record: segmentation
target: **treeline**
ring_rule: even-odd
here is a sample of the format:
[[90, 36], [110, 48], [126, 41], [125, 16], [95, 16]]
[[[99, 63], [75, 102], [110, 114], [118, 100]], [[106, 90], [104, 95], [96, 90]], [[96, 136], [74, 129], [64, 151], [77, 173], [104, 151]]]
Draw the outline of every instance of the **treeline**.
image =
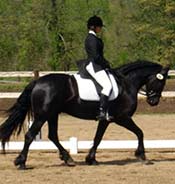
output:
[[0, 71], [13, 70], [31, 70], [35, 69], [42, 70], [76, 70], [76, 60], [86, 58], [84, 47], [84, 42], [87, 32], [86, 24], [88, 17], [95, 14], [101, 16], [104, 21], [105, 27], [101, 36], [105, 43], [105, 56], [110, 62], [113, 67], [139, 59], [145, 59], [162, 63], [163, 64], [170, 64], [173, 68], [175, 64], [175, 0], [86, 0], [0, 0]]

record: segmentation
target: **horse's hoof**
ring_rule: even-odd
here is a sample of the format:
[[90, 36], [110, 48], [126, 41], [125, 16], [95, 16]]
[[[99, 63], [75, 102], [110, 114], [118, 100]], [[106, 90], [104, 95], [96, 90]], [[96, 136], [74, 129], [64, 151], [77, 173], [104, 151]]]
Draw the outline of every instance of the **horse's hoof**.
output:
[[135, 155], [137, 159], [138, 157], [138, 161], [139, 161], [145, 165], [152, 165], [155, 163], [151, 161], [146, 159], [146, 158], [145, 154], [140, 154], [142, 155]]
[[18, 156], [14, 161], [14, 165], [16, 166], [20, 165], [20, 160]]
[[73, 159], [71, 158], [70, 158], [65, 162], [67, 166], [73, 167], [76, 166], [76, 165]]
[[24, 157], [20, 155], [14, 160], [14, 165], [16, 166], [21, 165], [25, 165], [26, 158], [25, 160]]
[[18, 170], [26, 170], [26, 166], [25, 163], [22, 163], [20, 157], [17, 157], [14, 162], [15, 167], [16, 166], [20, 166], [18, 168]]
[[155, 163], [149, 160], [143, 160], [142, 163], [146, 165], [153, 165]]
[[20, 167], [19, 165], [18, 170], [27, 170], [26, 165], [24, 164], [20, 164]]
[[96, 166], [99, 165], [99, 162], [95, 160], [93, 160], [90, 165]]
[[136, 158], [137, 158], [141, 161], [145, 161], [146, 159], [146, 157], [144, 153], [138, 153], [136, 152], [135, 154]]
[[143, 162], [146, 161], [146, 156], [140, 155], [142, 156], [136, 156], [137, 159], [142, 162], [143, 160]]
[[99, 165], [98, 161], [94, 160], [92, 160], [92, 161], [87, 163], [86, 161], [87, 164], [92, 166], [96, 166]]
[[92, 159], [86, 158], [86, 164], [91, 165], [99, 165], [98, 161], [97, 161], [94, 159]]

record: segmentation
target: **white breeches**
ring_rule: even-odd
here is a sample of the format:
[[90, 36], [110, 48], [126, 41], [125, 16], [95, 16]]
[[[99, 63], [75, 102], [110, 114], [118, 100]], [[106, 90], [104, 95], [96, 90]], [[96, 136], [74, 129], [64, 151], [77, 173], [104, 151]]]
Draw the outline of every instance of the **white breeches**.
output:
[[102, 88], [102, 89], [101, 93], [107, 96], [109, 96], [112, 89], [112, 85], [110, 80], [106, 72], [104, 71], [106, 70], [102, 70], [98, 72], [95, 72], [93, 66], [91, 62], [86, 66], [86, 69], [88, 72], [97, 82]]

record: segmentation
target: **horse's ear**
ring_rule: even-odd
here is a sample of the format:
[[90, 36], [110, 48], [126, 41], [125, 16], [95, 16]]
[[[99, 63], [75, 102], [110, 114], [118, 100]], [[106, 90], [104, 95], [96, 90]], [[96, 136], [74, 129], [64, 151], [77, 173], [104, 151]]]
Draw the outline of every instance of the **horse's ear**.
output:
[[161, 72], [161, 74], [166, 75], [167, 75], [170, 68], [170, 65], [168, 65], [164, 67], [163, 68]]

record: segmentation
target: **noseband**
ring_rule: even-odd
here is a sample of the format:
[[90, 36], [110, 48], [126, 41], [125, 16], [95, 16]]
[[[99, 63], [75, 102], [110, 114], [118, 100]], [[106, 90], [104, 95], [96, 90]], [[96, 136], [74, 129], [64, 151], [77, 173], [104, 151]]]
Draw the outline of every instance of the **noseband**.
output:
[[161, 97], [161, 96], [160, 92], [159, 94], [152, 90], [148, 92], [147, 92], [146, 96], [149, 98], [156, 97]]
[[139, 90], [139, 94], [140, 94], [148, 98], [157, 97], [161, 97], [161, 94], [159, 94], [152, 90], [148, 92], [144, 89], [142, 87], [140, 91]]
[[[140, 91], [139, 90], [139, 94], [140, 94], [147, 97], [147, 98], [158, 97], [160, 98], [161, 97], [161, 93], [158, 93], [152, 90], [148, 91], [144, 88], [142, 87]], [[158, 73], [156, 76], [157, 79], [159, 80], [163, 80], [164, 78], [162, 74]]]

